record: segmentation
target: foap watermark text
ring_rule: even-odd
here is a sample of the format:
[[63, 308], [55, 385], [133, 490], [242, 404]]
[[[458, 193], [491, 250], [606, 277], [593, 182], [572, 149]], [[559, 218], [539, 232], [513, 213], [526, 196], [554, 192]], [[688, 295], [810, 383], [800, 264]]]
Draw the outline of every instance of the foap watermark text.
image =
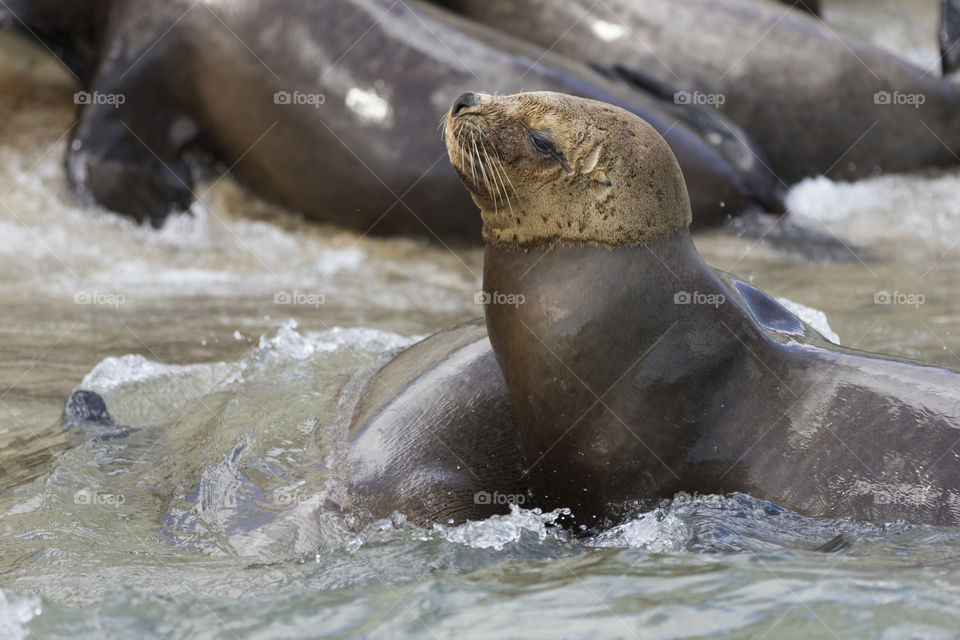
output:
[[474, 294], [474, 303], [480, 305], [505, 305], [517, 307], [525, 303], [525, 296], [522, 294], [517, 294], [505, 293], [496, 291], [492, 292], [481, 291]]
[[679, 291], [674, 294], [674, 304], [681, 305], [704, 305], [718, 307], [726, 302], [725, 295], [718, 293], [702, 293], [697, 291], [691, 292], [683, 291]]
[[912, 306], [918, 309], [920, 305], [925, 304], [925, 295], [921, 293], [912, 293], [896, 291], [891, 292], [885, 290], [883, 291], [877, 291], [874, 295], [874, 304], [881, 305], [901, 305]]
[[325, 303], [326, 299], [324, 295], [319, 293], [307, 293], [294, 290], [295, 291], [279, 291], [274, 294], [274, 304], [283, 305], [312, 306], [316, 308]]

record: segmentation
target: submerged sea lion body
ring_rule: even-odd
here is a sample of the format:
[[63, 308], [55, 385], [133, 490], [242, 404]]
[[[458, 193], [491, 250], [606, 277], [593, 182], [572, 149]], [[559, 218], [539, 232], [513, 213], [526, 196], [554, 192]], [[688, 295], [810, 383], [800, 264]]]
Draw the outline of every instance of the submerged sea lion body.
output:
[[490, 346], [482, 319], [434, 334], [395, 356], [367, 383], [351, 423], [349, 449], [345, 461], [351, 492], [358, 500], [356, 512], [362, 522], [389, 517], [398, 511], [417, 524], [458, 523], [508, 512], [511, 503], [529, 507], [518, 430], [509, 403], [506, 387]]
[[[485, 236], [484, 289], [491, 300], [524, 300], [523, 304], [488, 304], [485, 311], [490, 340], [505, 379], [519, 427], [531, 487], [542, 508], [571, 507], [576, 523], [588, 528], [611, 523], [632, 507], [679, 492], [745, 492], [812, 516], [846, 516], [878, 522], [900, 519], [937, 524], [960, 524], [960, 385], [958, 372], [834, 347], [761, 292], [732, 278], [721, 279], [699, 258], [688, 233], [690, 213], [681, 172], [664, 140], [640, 119], [610, 105], [554, 94], [533, 93], [499, 97], [480, 95], [466, 108], [453, 110], [445, 128], [451, 160], [481, 209]], [[459, 139], [482, 128], [487, 144], [498, 149], [500, 170], [516, 185], [510, 212], [495, 206], [496, 192], [472, 175], [488, 160], [460, 152]]]
[[[68, 178], [81, 199], [159, 225], [171, 211], [186, 209], [196, 196], [186, 152], [195, 148], [206, 150], [256, 193], [312, 219], [381, 234], [414, 234], [433, 238], [477, 241], [480, 225], [438, 142], [437, 120], [457, 94], [480, 84], [507, 93], [530, 87], [557, 90], [612, 101], [644, 116], [668, 138], [690, 179], [698, 223], [712, 224], [748, 209], [782, 210], [778, 184], [746, 135], [710, 109], [688, 110], [555, 56], [544, 56], [519, 41], [429, 5], [385, 0], [329, 0], [315, 5], [291, 0], [218, 0], [198, 4], [185, 0], [163, 2], [99, 0], [88, 18], [75, 24], [86, 51], [96, 41], [96, 57], [84, 69], [86, 100], [68, 150]], [[54, 19], [63, 0], [35, 0], [23, 8], [13, 1], [13, 12], [36, 24], [53, 23], [43, 32], [48, 43], [61, 38], [69, 27]]]
[[944, 0], [941, 34], [945, 71], [954, 73], [948, 80], [938, 76], [939, 69], [921, 69], [889, 52], [832, 31], [823, 21], [789, 7], [751, 0], [612, 0], [598, 4], [589, 0], [437, 0], [463, 14], [609, 72], [684, 104], [711, 104], [755, 138], [777, 176], [788, 184], [821, 173], [833, 179], [854, 179], [882, 172], [895, 172], [955, 164], [960, 153], [960, 76], [960, 0]]

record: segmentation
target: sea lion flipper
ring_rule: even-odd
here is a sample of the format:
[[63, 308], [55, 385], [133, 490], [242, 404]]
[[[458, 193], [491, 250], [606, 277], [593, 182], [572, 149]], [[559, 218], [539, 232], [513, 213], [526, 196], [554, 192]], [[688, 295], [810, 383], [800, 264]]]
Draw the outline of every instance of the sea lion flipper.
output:
[[[179, 150], [171, 149], [164, 137], [174, 125], [174, 119], [161, 108], [155, 110], [126, 104], [118, 106], [84, 105], [67, 154], [68, 180], [73, 191], [82, 201], [103, 206], [110, 210], [159, 227], [171, 212], [188, 208], [194, 198], [190, 171]], [[104, 95], [95, 89], [80, 96]], [[111, 95], [131, 95], [125, 92]]]
[[666, 100], [673, 100], [676, 93], [676, 88], [669, 84], [641, 71], [621, 65], [615, 65], [608, 67], [594, 63], [587, 63], [593, 70], [611, 79], [623, 81], [659, 98]]
[[[138, 33], [135, 37], [122, 32], [124, 24], [142, 22], [125, 17], [117, 31], [106, 38], [111, 44], [102, 53], [91, 83], [73, 96], [79, 107], [78, 123], [72, 135], [67, 155], [68, 181], [77, 198], [89, 204], [99, 204], [113, 211], [159, 226], [171, 212], [186, 209], [194, 199], [190, 170], [183, 157], [184, 148], [197, 136], [198, 128], [176, 103], [182, 87], [170, 75], [169, 48], [176, 47], [174, 33], [168, 34], [158, 46], [148, 49], [155, 40]], [[130, 47], [130, 41], [143, 42], [144, 51]]]
[[740, 237], [753, 238], [764, 241], [772, 247], [808, 260], [835, 263], [865, 262], [874, 259], [868, 252], [830, 232], [822, 232], [802, 226], [793, 222], [787, 217], [781, 217], [758, 211], [749, 211], [739, 217], [731, 220], [722, 227], [724, 231], [732, 233]]
[[941, 0], [941, 20], [939, 34], [941, 51], [942, 71], [944, 77], [956, 74], [960, 69], [960, 0]]

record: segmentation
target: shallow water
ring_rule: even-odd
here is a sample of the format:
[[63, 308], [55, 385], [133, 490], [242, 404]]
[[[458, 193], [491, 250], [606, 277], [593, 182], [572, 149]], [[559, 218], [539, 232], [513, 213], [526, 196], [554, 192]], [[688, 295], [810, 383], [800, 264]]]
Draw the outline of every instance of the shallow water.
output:
[[[72, 119], [73, 80], [39, 48], [0, 32], [0, 411], [0, 638], [235, 638], [611, 637], [952, 638], [960, 635], [960, 531], [894, 524], [878, 527], [801, 517], [744, 496], [682, 496], [590, 541], [573, 541], [550, 525], [555, 515], [524, 511], [458, 527], [412, 528], [398, 519], [349, 534], [349, 515], [333, 517], [324, 506], [344, 500], [341, 476], [322, 460], [339, 450], [361, 385], [394, 351], [437, 329], [479, 315], [480, 251], [452, 250], [411, 240], [384, 240], [304, 223], [253, 198], [228, 179], [207, 178], [194, 211], [156, 232], [74, 204], [66, 192], [62, 158]], [[960, 367], [957, 304], [953, 294], [960, 270], [960, 169], [839, 184], [816, 178], [794, 187], [789, 200], [796, 221], [837, 235], [864, 257], [840, 263], [811, 263], [749, 239], [706, 233], [695, 238], [708, 263], [746, 278], [769, 293], [823, 311], [842, 344]], [[850, 3], [828, 7], [828, 21], [923, 61], [934, 59], [935, 1]], [[71, 390], [80, 386], [102, 392], [117, 422], [137, 428], [124, 438], [102, 439], [59, 427], [62, 404]]]

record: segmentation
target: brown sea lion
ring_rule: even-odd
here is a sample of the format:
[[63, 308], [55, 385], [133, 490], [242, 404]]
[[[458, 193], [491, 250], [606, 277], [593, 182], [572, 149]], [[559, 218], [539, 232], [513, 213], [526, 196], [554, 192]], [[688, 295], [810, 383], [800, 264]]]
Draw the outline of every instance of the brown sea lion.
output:
[[13, 12], [12, 24], [22, 26], [64, 56], [84, 82], [77, 96], [80, 114], [68, 148], [68, 177], [79, 199], [159, 225], [171, 211], [185, 210], [197, 195], [187, 153], [198, 148], [209, 153], [251, 190], [308, 218], [381, 234], [416, 234], [432, 239], [478, 241], [480, 224], [457, 178], [444, 159], [436, 124], [456, 96], [477, 84], [508, 93], [537, 87], [607, 100], [641, 114], [669, 139], [687, 174], [699, 223], [714, 224], [747, 209], [782, 210], [780, 187], [749, 138], [712, 109], [686, 109], [554, 55], [546, 55], [516, 39], [417, 0], [326, 0], [320, 3], [280, 0], [146, 1], [88, 0], [82, 13], [65, 0], [8, 0], [0, 9]]
[[855, 179], [879, 173], [909, 171], [925, 167], [955, 165], [960, 154], [960, 17], [960, 0], [942, 0], [941, 35], [943, 78], [936, 69], [922, 69], [887, 51], [833, 31], [826, 23], [807, 13], [773, 3], [750, 0], [609, 0], [599, 3], [588, 0], [436, 0], [462, 14], [618, 76], [686, 106], [712, 105], [756, 139], [775, 174], [788, 184], [809, 176], [826, 175], [833, 179]]
[[[699, 257], [688, 232], [691, 215], [683, 175], [666, 142], [640, 118], [607, 104], [551, 93], [527, 93], [500, 97], [484, 94], [460, 100], [451, 112], [445, 130], [450, 159], [481, 210], [485, 237], [484, 284], [488, 333], [518, 421], [530, 487], [542, 508], [570, 507], [576, 524], [589, 528], [614, 522], [632, 507], [682, 491], [708, 493], [744, 492], [808, 515], [955, 525], [960, 521], [960, 374], [951, 370], [841, 348], [827, 342], [762, 292], [729, 276], [718, 277]], [[462, 144], [472, 135], [495, 153], [480, 157]], [[508, 197], [490, 177], [498, 175], [512, 187]]]

